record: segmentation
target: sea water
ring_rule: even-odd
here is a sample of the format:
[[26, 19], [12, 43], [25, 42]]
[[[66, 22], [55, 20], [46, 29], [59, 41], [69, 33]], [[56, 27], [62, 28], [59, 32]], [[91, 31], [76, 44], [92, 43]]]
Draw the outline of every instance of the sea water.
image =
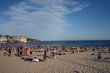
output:
[[[110, 47], [110, 40], [79, 40], [77, 41], [49, 41], [37, 42], [31, 43], [33, 42], [23, 43], [7, 43], [10, 44], [16, 45], [27, 46], [53, 46], [51, 45], [60, 46], [79, 46], [84, 45], [94, 47], [102, 47], [100, 46], [106, 47]], [[3, 44], [4, 44], [4, 43], [3, 42]], [[5, 44], [6, 44], [6, 43], [5, 42]]]

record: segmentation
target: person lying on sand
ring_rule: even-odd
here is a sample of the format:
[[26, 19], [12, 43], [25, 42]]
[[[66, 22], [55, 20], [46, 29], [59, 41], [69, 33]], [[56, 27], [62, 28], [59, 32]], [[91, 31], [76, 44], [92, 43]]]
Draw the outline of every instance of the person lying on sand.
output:
[[40, 60], [35, 57], [34, 56], [33, 62], [39, 62]]

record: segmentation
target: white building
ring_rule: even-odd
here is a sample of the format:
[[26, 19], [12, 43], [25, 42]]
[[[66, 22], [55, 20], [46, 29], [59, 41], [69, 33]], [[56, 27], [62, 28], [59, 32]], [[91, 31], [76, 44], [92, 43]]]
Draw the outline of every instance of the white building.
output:
[[7, 40], [8, 39], [4, 36], [0, 36], [0, 42], [6, 42]]
[[13, 42], [17, 41], [20, 42], [25, 42], [23, 43], [27, 42], [27, 37], [23, 36], [8, 36], [0, 35], [0, 42], [8, 42], [6, 41]]
[[27, 38], [24, 36], [20, 36], [18, 39], [19, 42], [23, 42], [26, 43], [27, 42]]

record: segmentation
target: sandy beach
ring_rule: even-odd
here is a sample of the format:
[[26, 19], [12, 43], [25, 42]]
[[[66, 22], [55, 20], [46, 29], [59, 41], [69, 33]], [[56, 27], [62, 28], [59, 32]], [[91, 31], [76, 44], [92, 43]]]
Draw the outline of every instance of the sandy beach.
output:
[[70, 53], [68, 53], [64, 55], [56, 55], [56, 59], [52, 58], [46, 58], [48, 59], [44, 62], [30, 62], [22, 60], [20, 57], [16, 57], [12, 52], [12, 55], [10, 56], [5, 56], [4, 57], [3, 52], [1, 49], [0, 54], [0, 73], [110, 73], [110, 59], [105, 59], [103, 58], [110, 57], [110, 53], [102, 53], [102, 59], [98, 60], [95, 55], [90, 55], [94, 52], [89, 51], [85, 52], [76, 52], [72, 54]]
[[110, 73], [110, 0], [0, 0], [0, 73]]

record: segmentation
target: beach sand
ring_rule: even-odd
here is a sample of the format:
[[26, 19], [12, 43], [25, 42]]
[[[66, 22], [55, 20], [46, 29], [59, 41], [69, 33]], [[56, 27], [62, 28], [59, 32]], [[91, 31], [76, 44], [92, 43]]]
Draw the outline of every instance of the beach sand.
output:
[[[12, 57], [6, 56], [4, 56], [2, 51], [0, 51], [0, 73], [110, 73], [110, 59], [108, 60], [100, 59], [102, 60], [98, 60], [97, 61], [96, 56], [92, 55], [91, 56], [92, 52], [83, 52], [71, 54], [71, 53], [63, 55], [58, 56], [60, 55], [58, 55], [56, 56], [56, 60], [53, 58], [49, 58], [44, 62], [37, 62], [39, 63], [31, 62], [27, 62], [23, 60], [22, 60], [18, 57], [17, 57], [14, 55], [10, 56]], [[107, 57], [109, 56], [110, 58], [110, 53], [107, 53], [102, 56]]]

